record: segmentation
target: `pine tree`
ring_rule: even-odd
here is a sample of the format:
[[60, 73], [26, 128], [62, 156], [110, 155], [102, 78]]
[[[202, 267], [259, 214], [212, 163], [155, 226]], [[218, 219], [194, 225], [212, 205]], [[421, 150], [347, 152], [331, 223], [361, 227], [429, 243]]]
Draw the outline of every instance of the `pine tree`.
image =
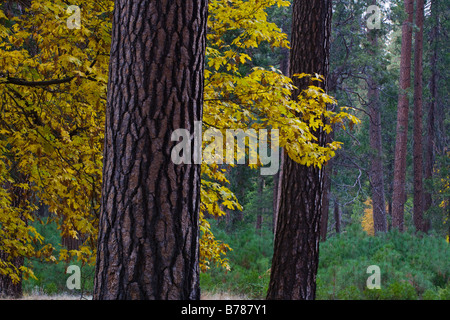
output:
[[[311, 300], [315, 298], [316, 278], [318, 263], [318, 255], [320, 235], [321, 206], [323, 187], [323, 170], [316, 166], [308, 166], [297, 163], [286, 155], [283, 168], [282, 189], [277, 222], [276, 234], [269, 287], [267, 297], [269, 299], [296, 300], [300, 299]], [[299, 73], [320, 74], [326, 78], [328, 74], [332, 7], [329, 0], [315, 0], [307, 1], [295, 0], [293, 4], [293, 14], [291, 48], [290, 65], [290, 74], [294, 75]], [[293, 92], [293, 99], [297, 98], [303, 89], [307, 88], [310, 79], [294, 79], [294, 84], [298, 89]], [[325, 132], [319, 129], [314, 133], [321, 144], [325, 144], [326, 138]], [[322, 84], [325, 89], [327, 84]]]
[[175, 165], [171, 158], [171, 150], [176, 143], [171, 141], [171, 133], [177, 129], [186, 129], [193, 132], [194, 122], [202, 119], [203, 87], [206, 34], [207, 0], [128, 1], [122, 0], [115, 3], [108, 89], [104, 159], [103, 183], [94, 294], [95, 299], [199, 299], [199, 237], [200, 165]]
[[422, 123], [423, 107], [422, 97], [423, 95], [423, 39], [424, 13], [424, 0], [417, 0], [416, 9], [416, 22], [417, 30], [415, 34], [415, 41], [414, 76], [414, 132], [413, 136], [414, 140], [413, 155], [414, 189], [413, 220], [417, 231], [424, 231], [423, 213], [424, 205], [423, 178], [423, 152], [422, 135], [423, 127]]
[[398, 100], [397, 119], [395, 153], [394, 170], [393, 191], [392, 208], [393, 226], [401, 231], [404, 231], [404, 205], [406, 201], [405, 185], [406, 181], [406, 164], [407, 146], [408, 124], [408, 113], [409, 107], [408, 90], [411, 84], [411, 68], [412, 46], [412, 29], [414, 10], [414, 0], [405, 0], [404, 2], [406, 17], [402, 27], [402, 42], [400, 68], [400, 77], [399, 84], [400, 88]]

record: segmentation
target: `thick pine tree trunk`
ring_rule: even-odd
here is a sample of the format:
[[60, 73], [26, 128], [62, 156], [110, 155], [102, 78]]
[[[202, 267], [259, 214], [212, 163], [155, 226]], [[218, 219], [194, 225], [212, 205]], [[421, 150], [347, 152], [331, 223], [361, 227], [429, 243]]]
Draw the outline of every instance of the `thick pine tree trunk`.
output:
[[406, 175], [407, 133], [408, 135], [408, 121], [409, 101], [407, 91], [411, 85], [412, 30], [414, 10], [414, 0], [405, 0], [404, 4], [407, 17], [402, 26], [402, 42], [400, 67], [399, 92], [397, 116], [396, 139], [395, 149], [394, 170], [393, 188], [392, 211], [393, 227], [398, 229], [404, 232], [404, 205], [406, 201], [405, 185]]
[[[379, 98], [379, 88], [373, 71], [368, 78], [368, 93], [370, 122], [369, 123], [369, 135], [370, 147], [372, 152], [371, 156], [370, 181], [372, 189], [373, 216], [375, 233], [387, 231], [386, 213], [385, 206], [384, 176], [383, 163], [382, 137], [381, 132], [381, 116]], [[372, 46], [372, 48], [376, 48], [378, 44], [376, 30], [368, 31], [368, 39]], [[369, 54], [375, 58], [376, 51], [370, 51]]]
[[424, 14], [424, 0], [417, 0], [416, 11], [416, 25], [418, 29], [415, 34], [414, 82], [414, 140], [413, 155], [414, 187], [413, 216], [414, 224], [417, 231], [424, 231], [423, 211], [424, 209], [423, 175], [423, 148], [422, 139], [423, 123], [422, 125], [423, 109], [422, 95], [423, 85], [423, 36]]
[[171, 142], [172, 131], [180, 129], [194, 130], [194, 122], [202, 119], [204, 59], [206, 36], [207, 0], [185, 0], [137, 1], [117, 0], [114, 11], [106, 125], [102, 198], [94, 292], [94, 299], [199, 299], [199, 238], [198, 219], [200, 195], [200, 165], [175, 165], [171, 158], [171, 150], [178, 142]]
[[[321, 206], [323, 186], [323, 171], [317, 168], [300, 165], [286, 156], [283, 168], [282, 189], [277, 222], [277, 227], [269, 287], [267, 298], [272, 299], [296, 300], [300, 299], [311, 300], [315, 298], [316, 280], [320, 234]], [[290, 65], [290, 74], [303, 73], [318, 73], [327, 77], [329, 64], [329, 51], [332, 8], [330, 0], [314, 0], [306, 1], [296, 0], [293, 4], [293, 18]], [[306, 88], [309, 83], [295, 78], [294, 84], [298, 89], [293, 94], [293, 99], [297, 97], [302, 89]], [[326, 137], [323, 131], [315, 132], [320, 143], [324, 145]]]

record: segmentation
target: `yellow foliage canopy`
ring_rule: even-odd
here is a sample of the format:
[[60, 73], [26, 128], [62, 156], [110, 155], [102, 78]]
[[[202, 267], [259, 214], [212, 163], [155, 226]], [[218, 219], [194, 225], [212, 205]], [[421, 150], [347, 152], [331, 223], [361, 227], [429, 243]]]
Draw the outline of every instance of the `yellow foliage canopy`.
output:
[[[80, 29], [68, 29], [66, 23], [70, 14], [65, 1], [33, 0], [30, 8], [8, 15], [0, 11], [0, 250], [11, 256], [36, 257], [50, 261], [67, 260], [74, 256], [84, 263], [95, 263], [99, 207], [101, 191], [103, 138], [113, 0], [83, 0]], [[296, 102], [291, 100], [292, 80], [273, 67], [268, 69], [253, 67], [249, 49], [256, 48], [264, 41], [274, 47], [288, 47], [287, 36], [274, 24], [267, 21], [266, 9], [274, 5], [289, 6], [289, 0], [211, 0], [208, 24], [207, 69], [205, 73], [205, 96], [203, 129], [279, 129], [280, 143], [290, 157], [302, 164], [321, 166], [333, 157], [341, 143], [335, 141], [326, 146], [318, 145], [310, 129], [322, 128], [329, 132], [333, 123], [342, 123], [346, 120], [357, 124], [357, 119], [348, 113], [336, 113], [328, 110], [326, 106], [337, 102], [316, 86], [308, 87]], [[225, 170], [218, 165], [202, 163], [200, 230], [200, 267], [204, 272], [212, 262], [229, 269], [225, 255], [230, 247], [215, 238], [205, 218], [207, 214], [217, 217], [224, 215], [223, 207], [242, 209], [236, 197], [229, 189]], [[51, 221], [57, 222], [62, 236], [81, 239], [83, 243], [79, 250], [55, 249], [32, 225], [39, 218], [35, 213], [38, 205], [47, 205], [51, 214]], [[0, 273], [9, 275], [17, 280], [20, 273], [33, 276], [32, 270], [24, 268], [19, 270], [8, 260], [0, 261]], [[20, 190], [24, 196], [21, 202], [16, 201], [13, 190]], [[311, 80], [321, 81], [315, 74]]]

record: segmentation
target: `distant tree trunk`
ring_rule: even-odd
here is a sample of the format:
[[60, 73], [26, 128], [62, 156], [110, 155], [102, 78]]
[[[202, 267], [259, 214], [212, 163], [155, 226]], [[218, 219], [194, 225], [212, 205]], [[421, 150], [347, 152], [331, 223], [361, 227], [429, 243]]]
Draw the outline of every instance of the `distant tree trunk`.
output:
[[265, 181], [264, 176], [260, 175], [258, 178], [258, 200], [259, 200], [257, 216], [256, 223], [256, 227], [255, 227], [257, 231], [260, 231], [262, 227], [263, 216], [264, 210], [265, 212], [264, 203], [264, 195]]
[[[320, 232], [321, 236], [321, 241], [326, 241], [328, 228], [330, 196], [331, 196], [331, 177], [333, 170], [333, 158], [324, 166], [323, 189], [322, 203], [321, 224]], [[331, 132], [327, 137], [327, 143], [331, 143], [333, 140], [334, 132]]]
[[[22, 283], [22, 271], [19, 270], [24, 266], [24, 258], [23, 253], [21, 254], [17, 252], [8, 253], [0, 250], [0, 261], [9, 262], [18, 270], [19, 282], [13, 282], [10, 276], [0, 274], [0, 296], [6, 296], [18, 299], [23, 296]], [[8, 189], [11, 196], [11, 206], [20, 210], [28, 207], [28, 201], [30, 201], [30, 191], [24, 188], [18, 187], [7, 181], [8, 185], [4, 189]], [[26, 183], [30, 180], [25, 175], [12, 169], [17, 180], [17, 183]], [[12, 233], [11, 237], [15, 240], [16, 235]], [[22, 220], [27, 221], [20, 216]]]
[[[431, 179], [433, 175], [434, 160], [436, 141], [436, 129], [435, 125], [436, 113], [436, 107], [438, 96], [437, 83], [438, 85], [439, 72], [437, 68], [438, 54], [438, 41], [437, 39], [439, 31], [439, 23], [437, 5], [437, 1], [433, 0], [431, 3], [432, 28], [430, 36], [430, 45], [432, 52], [430, 60], [431, 75], [429, 84], [429, 88], [431, 97], [428, 106], [427, 129], [426, 155], [425, 158], [425, 181]], [[426, 212], [432, 207], [432, 190], [427, 189], [424, 194], [424, 212]]]
[[[22, 277], [23, 276], [19, 275], [20, 281], [16, 283], [14, 283], [9, 275], [0, 275], [0, 297], [4, 296], [12, 298], [17, 299], [21, 298], [23, 294], [22, 287]], [[24, 265], [24, 258], [20, 256], [14, 257], [12, 258], [5, 253], [0, 250], [0, 261], [9, 261], [18, 269]]]
[[339, 203], [336, 199], [334, 202], [334, 210], [335, 226], [335, 230], [338, 235], [341, 231], [341, 213]]
[[93, 297], [97, 300], [148, 300], [152, 299], [187, 300], [199, 299], [199, 231], [198, 227], [200, 196], [200, 165], [190, 164], [175, 165], [171, 157], [171, 151], [178, 142], [170, 141], [173, 131], [181, 128], [194, 132], [194, 122], [202, 119], [204, 64], [206, 37], [207, 0], [181, 0], [141, 1], [116, 0], [113, 22], [105, 140], [103, 182], [96, 271]]
[[409, 102], [407, 90], [411, 87], [411, 83], [412, 30], [414, 11], [414, 0], [405, 0], [404, 4], [407, 17], [402, 26], [402, 43], [401, 52], [399, 90], [397, 117], [395, 152], [393, 190], [392, 209], [393, 227], [398, 229], [404, 232], [404, 205], [406, 201], [405, 185], [406, 175], [407, 133], [408, 135], [408, 118]]
[[[373, 216], [375, 233], [387, 231], [387, 224], [386, 219], [384, 181], [383, 158], [381, 127], [381, 117], [379, 97], [379, 89], [374, 70], [369, 74], [368, 81], [368, 103], [370, 119], [369, 126], [369, 135], [371, 154], [370, 182], [372, 189]], [[369, 52], [373, 59], [376, 59], [376, 49], [378, 44], [378, 40], [375, 29], [371, 31], [368, 31], [368, 39], [371, 44], [372, 48]]]
[[414, 141], [413, 154], [414, 190], [413, 211], [413, 220], [417, 231], [424, 231], [423, 212], [424, 204], [423, 181], [423, 151], [422, 136], [423, 126], [422, 122], [423, 112], [422, 94], [423, 86], [423, 36], [424, 14], [424, 0], [417, 0], [416, 9], [416, 25], [418, 29], [415, 34], [415, 42], [414, 77], [414, 132], [413, 137]]
[[[278, 213], [281, 194], [281, 189], [283, 172], [283, 168], [285, 153], [283, 148], [281, 153], [280, 151], [280, 168], [274, 178], [274, 192], [273, 215], [273, 226], [274, 236], [275, 238]], [[289, 76], [290, 55], [290, 51], [286, 48], [282, 48], [281, 51], [282, 55], [282, 59], [280, 63], [280, 69], [285, 76]]]
[[279, 209], [282, 190], [282, 180], [283, 174], [284, 160], [286, 156], [283, 148], [280, 153], [280, 168], [278, 173], [277, 186], [276, 191], [275, 189], [276, 195], [275, 205], [273, 217], [274, 229], [274, 239], [276, 236], [276, 232], [278, 216]]
[[[315, 298], [320, 232], [322, 194], [323, 190], [323, 170], [298, 164], [286, 156], [284, 160], [282, 183], [282, 188], [269, 287], [267, 299], [298, 300], [311, 300]], [[332, 6], [330, 0], [312, 0], [308, 1], [294, 0], [293, 5], [293, 21], [291, 47], [290, 74], [303, 73], [317, 73], [328, 77]], [[298, 89], [293, 92], [294, 99], [307, 87], [308, 81], [294, 78], [294, 84]], [[323, 131], [315, 132], [320, 144], [324, 145], [327, 137]]]

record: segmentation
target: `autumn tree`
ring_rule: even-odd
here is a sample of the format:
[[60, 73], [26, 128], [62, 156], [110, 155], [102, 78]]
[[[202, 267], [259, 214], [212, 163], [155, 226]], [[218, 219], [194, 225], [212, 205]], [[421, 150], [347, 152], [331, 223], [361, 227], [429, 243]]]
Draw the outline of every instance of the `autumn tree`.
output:
[[[48, 264], [76, 259], [83, 264], [94, 264], [96, 256], [102, 174], [106, 94], [114, 1], [108, 0], [84, 1], [74, 12], [64, 0], [13, 1], [0, 3], [0, 104], [1, 108], [0, 133], [0, 276], [17, 285], [22, 278], [34, 276], [31, 265], [22, 265], [23, 258], [39, 259]], [[336, 102], [317, 87], [310, 87], [300, 101], [291, 100], [292, 81], [272, 66], [261, 67], [253, 56], [263, 45], [267, 51], [281, 47], [286, 52], [288, 45], [287, 37], [277, 25], [268, 21], [266, 9], [275, 6], [282, 8], [289, 6], [289, 0], [210, 0], [208, 22], [203, 119], [203, 129], [278, 129], [280, 133], [280, 144], [289, 156], [304, 164], [319, 166], [329, 160], [340, 146], [338, 141], [324, 147], [316, 143], [310, 128], [323, 127], [328, 131], [331, 127], [322, 122], [323, 117], [338, 123], [351, 116], [326, 110], [322, 106]], [[225, 254], [230, 247], [214, 237], [206, 217], [225, 215], [223, 208], [234, 210], [242, 209], [230, 188], [224, 168], [217, 164], [202, 163], [200, 193], [199, 267], [204, 272], [214, 263], [229, 269]], [[38, 223], [55, 223], [63, 239], [80, 243], [77, 248], [61, 248], [42, 236], [35, 228]], [[48, 207], [48, 214], [43, 218], [35, 214], [40, 207]], [[124, 97], [131, 98], [131, 86], [135, 81], [124, 88]], [[144, 90], [140, 87], [135, 102], [140, 103]], [[79, 8], [80, 21], [72, 20]], [[135, 26], [142, 27], [144, 21], [138, 19]], [[131, 47], [130, 53], [136, 54], [138, 47]], [[131, 113], [120, 121], [129, 121]], [[69, 28], [69, 21], [77, 22]], [[15, 201], [22, 192], [21, 201]]]
[[[21, 265], [25, 258], [30, 258], [52, 263], [77, 257], [83, 263], [92, 263], [94, 248], [101, 174], [101, 154], [103, 135], [99, 123], [104, 121], [102, 101], [105, 97], [107, 65], [106, 54], [109, 48], [107, 19], [111, 3], [107, 1], [84, 2], [85, 12], [79, 29], [69, 29], [66, 22], [70, 15], [63, 1], [7, 1], [0, 8], [0, 93], [1, 109], [0, 132], [0, 268], [1, 280], [20, 286], [21, 279], [34, 276], [31, 265]], [[77, 250], [58, 249], [36, 230], [36, 224], [56, 223], [62, 236], [82, 240], [82, 246]], [[41, 219], [35, 214], [40, 206], [47, 206], [51, 215], [46, 219]], [[8, 293], [8, 285], [0, 285], [2, 293]]]
[[94, 295], [94, 299], [199, 299], [199, 238], [200, 166], [195, 164], [176, 165], [170, 157], [174, 144], [171, 140], [172, 131], [182, 128], [194, 131], [194, 121], [202, 121], [204, 65], [207, 15], [207, 0], [169, 0], [158, 2], [124, 0], [116, 2], [114, 11], [105, 139], [103, 184]]
[[[316, 276], [318, 265], [322, 193], [323, 189], [323, 169], [317, 166], [311, 166], [297, 163], [291, 157], [286, 157], [283, 169], [282, 190], [278, 215], [278, 219], [269, 287], [267, 299], [301, 299], [310, 300], [315, 298]], [[321, 74], [326, 78], [328, 74], [329, 46], [331, 28], [331, 1], [293, 1], [292, 38], [291, 43], [290, 74], [294, 75], [303, 72], [313, 74]], [[300, 96], [302, 91], [309, 86], [309, 79], [294, 79], [295, 90], [292, 95], [295, 100]], [[324, 130], [317, 128], [313, 133], [319, 144], [325, 145], [326, 134]], [[326, 90], [326, 80], [320, 84]]]

